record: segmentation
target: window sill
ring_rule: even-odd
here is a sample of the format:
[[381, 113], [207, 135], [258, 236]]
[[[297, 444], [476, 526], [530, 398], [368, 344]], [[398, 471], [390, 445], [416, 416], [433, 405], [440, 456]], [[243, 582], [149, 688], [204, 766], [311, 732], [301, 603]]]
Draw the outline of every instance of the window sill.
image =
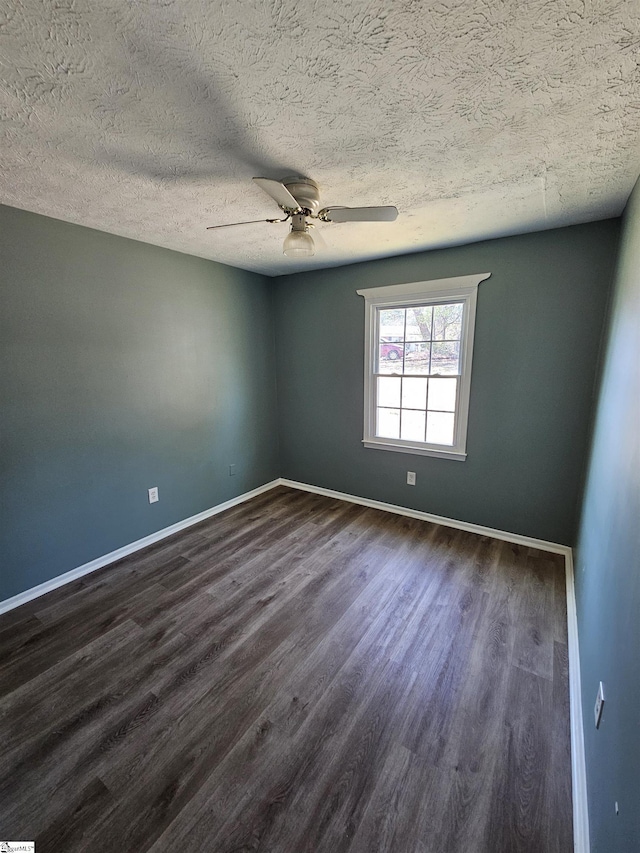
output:
[[430, 456], [457, 461], [465, 461], [467, 456], [466, 452], [451, 450], [441, 450], [432, 448], [428, 448], [417, 445], [394, 443], [377, 439], [363, 439], [363, 443], [366, 448], [372, 449], [393, 451], [416, 455]]

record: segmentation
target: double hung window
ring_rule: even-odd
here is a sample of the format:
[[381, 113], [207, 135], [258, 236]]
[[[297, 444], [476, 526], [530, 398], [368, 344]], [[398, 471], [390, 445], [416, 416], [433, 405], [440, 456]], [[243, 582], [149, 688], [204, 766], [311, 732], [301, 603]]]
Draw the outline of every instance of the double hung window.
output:
[[437, 456], [460, 460], [465, 460], [477, 289], [480, 282], [488, 277], [487, 273], [356, 291], [365, 298], [366, 322], [364, 443], [366, 447]]

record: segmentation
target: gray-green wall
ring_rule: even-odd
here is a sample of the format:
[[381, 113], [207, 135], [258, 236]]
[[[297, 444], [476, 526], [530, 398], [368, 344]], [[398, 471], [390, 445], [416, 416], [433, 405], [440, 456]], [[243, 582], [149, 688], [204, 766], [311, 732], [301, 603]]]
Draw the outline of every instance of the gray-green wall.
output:
[[[280, 278], [276, 283], [276, 339], [282, 477], [563, 544], [574, 543], [591, 416], [597, 359], [619, 234], [618, 220], [608, 221], [489, 241], [471, 245]], [[355, 289], [475, 273], [492, 272], [479, 288], [468, 437], [468, 459], [463, 462], [362, 448], [363, 396], [364, 302]], [[406, 486], [406, 470], [417, 472], [417, 486]]]
[[[592, 853], [637, 853], [640, 849], [640, 324], [640, 186], [638, 182], [625, 212], [619, 262], [615, 282], [614, 297], [576, 559], [576, 579]], [[605, 707], [599, 731], [594, 728], [593, 709], [599, 681], [605, 684]], [[621, 812], [616, 817], [614, 805], [617, 800]]]
[[[219, 264], [6, 207], [0, 207], [0, 401], [0, 601], [279, 476], [278, 472], [274, 353], [270, 283], [264, 278]], [[146, 489], [158, 485], [160, 502], [149, 506]], [[230, 478], [227, 467], [235, 462], [237, 474]]]

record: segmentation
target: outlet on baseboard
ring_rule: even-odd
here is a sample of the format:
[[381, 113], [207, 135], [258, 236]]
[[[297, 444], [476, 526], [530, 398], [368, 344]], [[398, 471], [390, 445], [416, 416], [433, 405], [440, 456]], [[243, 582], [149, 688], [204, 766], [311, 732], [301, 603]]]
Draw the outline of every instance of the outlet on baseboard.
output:
[[416, 474], [417, 473], [408, 471], [407, 474], [407, 484], [410, 485], [416, 485]]
[[150, 504], [154, 503], [159, 501], [158, 487], [153, 487], [148, 490], [148, 499]]

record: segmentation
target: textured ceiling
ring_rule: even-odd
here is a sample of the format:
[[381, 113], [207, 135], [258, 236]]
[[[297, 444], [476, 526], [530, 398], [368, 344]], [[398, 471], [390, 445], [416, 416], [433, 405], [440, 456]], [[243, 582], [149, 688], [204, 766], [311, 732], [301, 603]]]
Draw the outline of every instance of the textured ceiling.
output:
[[[218, 0], [5, 0], [0, 6], [0, 202], [273, 275], [619, 215], [640, 168], [640, 3], [611, 0], [443, 0], [437, 3], [420, 0]], [[395, 223], [320, 225], [326, 246], [311, 259], [294, 261], [281, 255], [287, 225], [257, 224], [207, 233], [204, 226], [278, 215], [278, 208], [250, 180], [253, 175], [280, 178], [293, 173], [306, 174], [320, 183], [323, 205], [396, 204], [401, 214]]]

